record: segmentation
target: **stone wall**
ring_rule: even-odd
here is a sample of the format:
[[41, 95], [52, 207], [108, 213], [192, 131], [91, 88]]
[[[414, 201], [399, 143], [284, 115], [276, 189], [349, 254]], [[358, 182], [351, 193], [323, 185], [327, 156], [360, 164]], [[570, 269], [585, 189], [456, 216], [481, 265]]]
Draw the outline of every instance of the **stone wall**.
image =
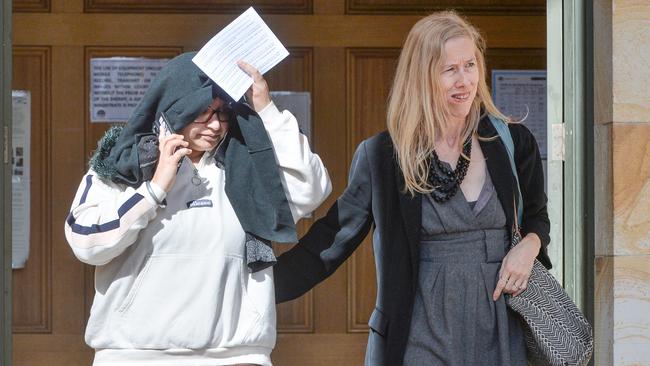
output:
[[596, 219], [595, 298], [596, 365], [650, 365], [650, 40], [650, 3], [646, 0], [595, 0], [594, 5], [595, 90], [595, 127]]

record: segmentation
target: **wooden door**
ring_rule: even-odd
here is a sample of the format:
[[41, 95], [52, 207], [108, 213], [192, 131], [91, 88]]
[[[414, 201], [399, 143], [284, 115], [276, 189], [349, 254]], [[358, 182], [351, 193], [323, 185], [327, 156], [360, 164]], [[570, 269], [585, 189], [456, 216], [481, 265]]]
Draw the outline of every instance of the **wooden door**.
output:
[[[410, 27], [424, 14], [438, 8], [457, 8], [482, 30], [488, 42], [488, 65], [492, 68], [536, 69], [545, 68], [545, 29], [544, 0], [461, 0], [433, 1], [411, 0], [272, 0], [254, 1], [232, 0], [14, 0], [14, 21], [13, 88], [30, 90], [32, 97], [31, 253], [26, 268], [13, 271], [14, 365], [89, 365], [93, 352], [83, 342], [83, 332], [93, 294], [91, 267], [83, 265], [74, 258], [64, 238], [63, 225], [72, 198], [97, 139], [109, 125], [89, 122], [89, 60], [96, 56], [170, 57], [185, 51], [198, 49], [221, 28], [252, 3], [292, 54], [266, 76], [273, 90], [309, 91], [312, 99], [312, 145], [329, 170], [335, 188], [326, 203], [316, 211], [315, 217], [321, 216], [345, 187], [350, 158], [357, 144], [363, 139], [385, 129], [385, 104], [400, 47]], [[374, 305], [375, 287], [374, 266], [370, 243], [368, 238], [352, 257], [329, 279], [301, 298], [278, 307], [279, 338], [273, 357], [275, 365], [361, 365], [365, 351], [368, 318]], [[312, 222], [305, 220], [299, 226], [303, 233]]]

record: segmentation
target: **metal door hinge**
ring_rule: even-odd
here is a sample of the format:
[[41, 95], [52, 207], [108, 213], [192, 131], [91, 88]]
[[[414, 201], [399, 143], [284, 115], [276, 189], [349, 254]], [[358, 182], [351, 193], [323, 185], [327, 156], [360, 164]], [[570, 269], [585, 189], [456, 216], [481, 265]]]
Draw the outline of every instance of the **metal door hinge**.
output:
[[551, 160], [561, 161], [565, 161], [565, 123], [558, 123], [556, 124], [552, 124], [552, 129]]

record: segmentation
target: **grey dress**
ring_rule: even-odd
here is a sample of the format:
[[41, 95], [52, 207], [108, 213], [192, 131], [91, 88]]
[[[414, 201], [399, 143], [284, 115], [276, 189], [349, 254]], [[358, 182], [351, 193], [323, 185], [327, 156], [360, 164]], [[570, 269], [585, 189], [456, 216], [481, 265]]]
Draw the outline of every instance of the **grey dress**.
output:
[[429, 196], [424, 196], [422, 204], [422, 239], [420, 247], [419, 283], [413, 310], [412, 322], [403, 364], [407, 366], [436, 365], [501, 365], [527, 365], [523, 331], [518, 319], [506, 306], [502, 295], [496, 303], [492, 299], [501, 262], [505, 254], [509, 235], [505, 228], [506, 218], [487, 171], [485, 183], [477, 201], [473, 205], [466, 201], [461, 191], [445, 203], [437, 203]]

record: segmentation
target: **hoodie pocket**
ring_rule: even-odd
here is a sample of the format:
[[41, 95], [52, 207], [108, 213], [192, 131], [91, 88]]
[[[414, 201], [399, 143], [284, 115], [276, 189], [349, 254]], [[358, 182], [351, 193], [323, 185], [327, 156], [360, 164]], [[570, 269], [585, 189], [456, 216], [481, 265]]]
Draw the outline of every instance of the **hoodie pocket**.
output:
[[[275, 298], [273, 280], [273, 268], [269, 267], [263, 270], [252, 273], [245, 264], [242, 264], [242, 282], [243, 302], [245, 306], [250, 306], [250, 316], [255, 315], [258, 320], [246, 338], [248, 344], [259, 346], [274, 347], [276, 336], [276, 321]], [[243, 311], [241, 315], [246, 315]]]
[[241, 257], [221, 256], [158, 255], [150, 257], [122, 304], [118, 309], [120, 338], [124, 339], [135, 348], [185, 348], [196, 349], [218, 347], [226, 347], [237, 344], [243, 344], [260, 316], [246, 298], [241, 276], [243, 261]]
[[131, 305], [141, 286], [141, 284], [151, 266], [152, 259], [148, 256], [145, 260], [145, 265], [141, 271], [138, 275], [127, 295], [123, 301], [118, 309], [118, 313], [124, 313]]

